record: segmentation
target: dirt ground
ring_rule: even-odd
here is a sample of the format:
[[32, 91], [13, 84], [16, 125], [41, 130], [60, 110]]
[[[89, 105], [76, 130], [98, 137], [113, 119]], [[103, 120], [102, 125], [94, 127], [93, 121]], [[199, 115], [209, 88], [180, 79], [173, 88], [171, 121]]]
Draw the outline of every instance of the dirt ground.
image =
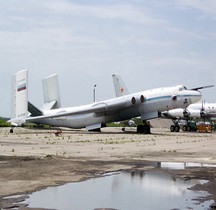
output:
[[[20, 209], [27, 209], [24, 204], [15, 204], [18, 202], [25, 199], [25, 194], [50, 186], [58, 185], [69, 182], [75, 182], [98, 176], [106, 172], [125, 170], [154, 170], [153, 163], [162, 162], [176, 162], [191, 163], [216, 164], [216, 133], [170, 133], [168, 129], [152, 129], [152, 134], [148, 135], [137, 135], [134, 128], [127, 128], [126, 132], [122, 132], [121, 128], [104, 128], [101, 133], [90, 133], [83, 130], [64, 130], [60, 136], [55, 135], [55, 130], [32, 130], [21, 128], [16, 128], [13, 134], [9, 134], [9, 128], [0, 128], [0, 208], [4, 209], [9, 208], [16, 207]], [[216, 167], [191, 167], [184, 170], [169, 170], [173, 177], [179, 177], [183, 179], [205, 179], [210, 181], [203, 185], [194, 185], [193, 190], [204, 190], [211, 194], [202, 200], [212, 200], [216, 201]], [[24, 195], [14, 198], [4, 198], [12, 195]]]

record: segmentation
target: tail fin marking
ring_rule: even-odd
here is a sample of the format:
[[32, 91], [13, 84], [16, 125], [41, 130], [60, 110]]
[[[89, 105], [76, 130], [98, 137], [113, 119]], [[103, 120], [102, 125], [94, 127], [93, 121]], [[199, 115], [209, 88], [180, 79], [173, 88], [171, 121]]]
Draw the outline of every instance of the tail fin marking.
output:
[[28, 70], [26, 69], [24, 69], [12, 75], [11, 86], [11, 122], [16, 122], [13, 124], [21, 124], [18, 122], [23, 122], [24, 120], [28, 115]]
[[128, 89], [127, 88], [119, 74], [115, 73], [117, 74], [114, 74], [112, 75], [113, 79], [114, 86], [116, 95], [116, 97], [119, 97], [124, 95], [128, 95], [129, 93]]

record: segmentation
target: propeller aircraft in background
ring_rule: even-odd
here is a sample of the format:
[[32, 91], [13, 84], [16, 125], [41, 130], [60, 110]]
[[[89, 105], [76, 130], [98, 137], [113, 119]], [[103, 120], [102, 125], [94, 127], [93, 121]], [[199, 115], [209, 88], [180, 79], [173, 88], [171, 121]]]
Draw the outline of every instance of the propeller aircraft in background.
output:
[[216, 103], [207, 103], [203, 102], [201, 103], [195, 103], [190, 105], [186, 108], [184, 109], [180, 108], [171, 110], [165, 111], [161, 113], [162, 117], [169, 118], [173, 120], [174, 123], [175, 124], [170, 126], [170, 130], [171, 132], [178, 131], [180, 126], [180, 121], [181, 123], [183, 119], [184, 126], [183, 124], [182, 129], [184, 131], [189, 131], [193, 130], [191, 124], [190, 126], [190, 121], [195, 119], [196, 120], [211, 121], [216, 120]]

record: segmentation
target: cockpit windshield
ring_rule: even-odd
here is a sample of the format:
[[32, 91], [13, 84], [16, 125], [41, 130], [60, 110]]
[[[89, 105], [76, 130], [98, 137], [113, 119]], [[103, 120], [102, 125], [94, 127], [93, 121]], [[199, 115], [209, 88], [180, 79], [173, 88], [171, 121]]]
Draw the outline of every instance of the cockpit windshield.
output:
[[187, 90], [188, 89], [184, 86], [181, 86], [179, 89], [179, 91]]

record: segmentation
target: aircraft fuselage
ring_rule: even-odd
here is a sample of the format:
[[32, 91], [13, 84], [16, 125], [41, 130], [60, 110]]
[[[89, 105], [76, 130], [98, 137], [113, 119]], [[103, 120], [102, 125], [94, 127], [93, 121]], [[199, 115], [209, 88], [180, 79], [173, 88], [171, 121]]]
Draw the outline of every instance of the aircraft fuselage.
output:
[[[152, 119], [158, 117], [160, 112], [181, 107], [182, 108], [187, 106], [200, 100], [201, 96], [201, 92], [186, 89], [182, 86], [176, 86], [174, 87], [170, 87], [153, 89], [132, 94], [104, 101], [82, 106], [65, 108], [56, 109], [44, 111], [44, 116], [50, 116], [62, 113], [62, 116], [44, 119], [30, 119], [26, 118], [26, 120], [37, 123], [48, 124], [54, 126], [66, 127], [75, 128], [82, 128], [94, 125], [97, 127], [97, 125], [112, 122], [126, 120], [136, 117], [141, 116], [141, 119], [144, 120]], [[94, 111], [87, 113], [83, 113], [84, 110], [90, 109], [99, 106], [105, 106], [105, 110], [101, 111]], [[112, 108], [114, 103], [117, 103], [116, 107]], [[74, 113], [74, 114], [67, 115], [67, 113]]]

